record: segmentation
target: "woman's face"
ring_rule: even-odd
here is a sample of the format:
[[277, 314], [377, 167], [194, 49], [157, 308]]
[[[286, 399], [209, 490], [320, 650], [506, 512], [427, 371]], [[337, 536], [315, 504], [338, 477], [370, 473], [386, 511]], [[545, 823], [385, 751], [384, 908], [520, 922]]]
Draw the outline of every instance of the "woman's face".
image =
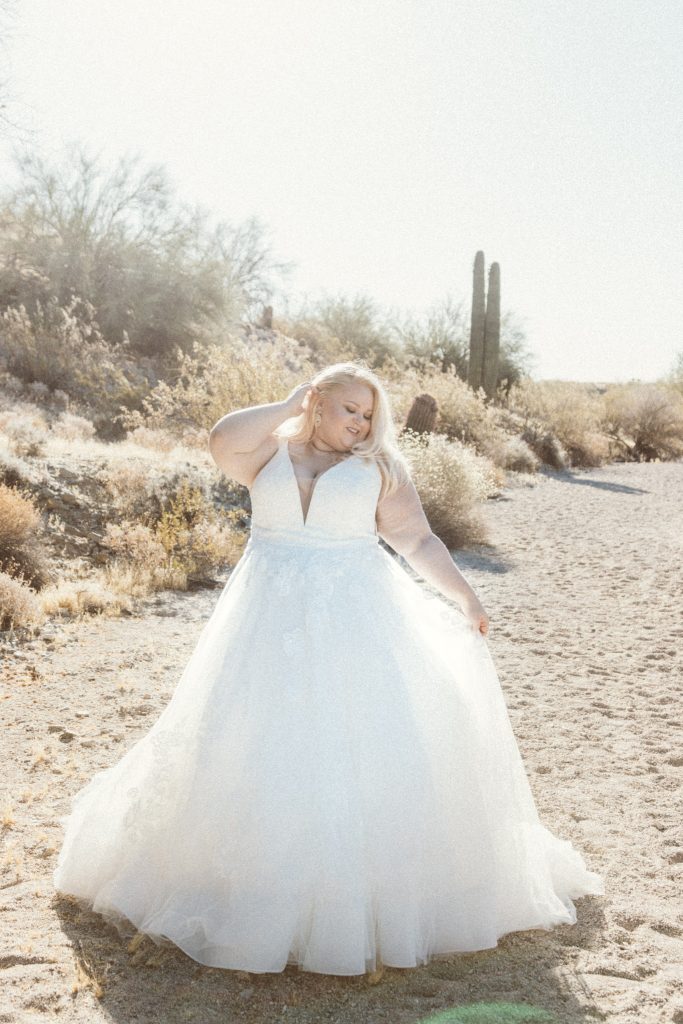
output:
[[370, 432], [373, 412], [374, 394], [370, 386], [363, 382], [356, 382], [335, 387], [325, 395], [320, 402], [321, 421], [315, 432], [322, 440], [339, 449], [350, 448], [367, 437]]

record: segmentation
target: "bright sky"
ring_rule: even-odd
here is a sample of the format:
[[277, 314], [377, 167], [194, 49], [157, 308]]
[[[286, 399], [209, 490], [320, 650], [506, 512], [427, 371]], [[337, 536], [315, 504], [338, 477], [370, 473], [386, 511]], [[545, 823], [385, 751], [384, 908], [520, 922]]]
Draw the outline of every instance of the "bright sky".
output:
[[[652, 380], [671, 370], [677, 352], [683, 350], [683, 222], [680, 190], [683, 6], [676, 0], [347, 0], [38, 0], [19, 0], [6, 53], [13, 117], [35, 131], [35, 141], [46, 155], [59, 156], [62, 140], [81, 140], [108, 162], [139, 153], [143, 164], [164, 164], [182, 199], [201, 204], [235, 225], [254, 214], [266, 227], [276, 258], [297, 264], [285, 287], [295, 301], [305, 294], [368, 294], [385, 309], [420, 312], [449, 295], [470, 302], [472, 261], [478, 249], [501, 266], [502, 306], [520, 317], [535, 357], [533, 376], [580, 380]], [[0, 172], [11, 175], [12, 138], [0, 142]]]

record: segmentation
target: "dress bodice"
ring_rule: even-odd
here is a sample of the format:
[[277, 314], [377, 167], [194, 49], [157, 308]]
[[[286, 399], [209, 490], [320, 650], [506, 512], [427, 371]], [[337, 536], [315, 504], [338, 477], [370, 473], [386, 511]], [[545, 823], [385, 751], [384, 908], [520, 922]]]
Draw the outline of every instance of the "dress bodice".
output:
[[253, 538], [270, 537], [312, 544], [366, 538], [377, 542], [376, 509], [381, 486], [381, 474], [376, 463], [353, 454], [325, 471], [314, 480], [305, 522], [299, 486], [290, 455], [288, 438], [281, 436], [277, 451], [259, 472], [250, 489], [252, 513], [251, 528]]

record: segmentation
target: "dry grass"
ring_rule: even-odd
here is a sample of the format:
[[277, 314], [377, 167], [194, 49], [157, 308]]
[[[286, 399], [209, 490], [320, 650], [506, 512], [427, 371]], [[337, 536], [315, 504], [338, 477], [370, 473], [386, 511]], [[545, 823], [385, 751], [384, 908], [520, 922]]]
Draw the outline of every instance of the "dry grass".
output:
[[60, 306], [56, 300], [51, 300], [30, 316], [23, 306], [7, 308], [0, 317], [0, 358], [8, 373], [28, 385], [37, 401], [44, 401], [48, 394], [58, 390], [69, 395], [71, 399], [80, 400], [110, 416], [121, 405], [135, 396], [138, 383], [130, 381], [137, 376], [128, 362], [123, 348], [108, 344], [99, 331], [93, 317], [94, 309], [86, 302], [75, 296], [67, 306]]
[[37, 590], [50, 580], [50, 573], [47, 550], [43, 536], [44, 528], [40, 512], [29, 492], [0, 483], [0, 570]]
[[481, 452], [486, 445], [492, 446], [504, 439], [504, 432], [498, 424], [496, 410], [483, 401], [482, 392], [475, 393], [455, 372], [452, 366], [446, 373], [435, 369], [420, 371], [416, 369], [403, 370], [389, 382], [388, 386], [397, 420], [404, 423], [416, 394], [428, 393], [436, 400], [438, 407], [437, 431], [448, 437], [473, 446]]
[[604, 398], [603, 428], [610, 438], [619, 453], [635, 461], [647, 461], [675, 459], [683, 455], [683, 393], [673, 386], [658, 386], [647, 384], [627, 384], [623, 385], [612, 385], [606, 392]]
[[[432, 368], [424, 370], [413, 368], [406, 370], [399, 367], [389, 368], [389, 390], [398, 421], [404, 423], [416, 394], [426, 393], [434, 397], [438, 406], [437, 432], [469, 446], [500, 469], [526, 473], [535, 473], [541, 463], [557, 464], [558, 458], [551, 446], [533, 445], [533, 435], [528, 433], [522, 437], [526, 425], [523, 418], [514, 416], [504, 407], [492, 405], [485, 401], [483, 391], [474, 392], [455, 372], [452, 366], [445, 372]], [[562, 464], [566, 461], [563, 454], [560, 460]]]
[[69, 412], [62, 412], [52, 425], [51, 430], [54, 437], [60, 438], [68, 441], [81, 440], [87, 440], [93, 437], [95, 433], [95, 427], [93, 423], [85, 417]]
[[0, 876], [3, 880], [3, 886], [21, 882], [24, 876], [25, 864], [25, 856], [23, 851], [17, 842], [12, 841], [5, 844], [4, 849], [0, 858]]
[[127, 440], [132, 443], [145, 448], [158, 452], [169, 453], [178, 447], [178, 439], [167, 431], [143, 426], [140, 426], [127, 433]]
[[115, 554], [114, 564], [108, 567], [109, 584], [112, 589], [124, 586], [139, 594], [170, 588], [186, 589], [189, 579], [205, 578], [223, 567], [235, 565], [242, 553], [247, 537], [236, 527], [242, 511], [231, 511], [219, 515], [203, 491], [184, 480], [152, 526], [130, 522], [107, 526], [104, 544]]
[[161, 381], [144, 400], [142, 412], [121, 413], [120, 421], [127, 429], [134, 430], [140, 427], [171, 432], [179, 438], [185, 431], [208, 430], [229, 410], [280, 400], [287, 389], [313, 375], [316, 369], [293, 340], [275, 335], [270, 344], [261, 344], [256, 350], [237, 338], [230, 338], [224, 346], [195, 344], [192, 354], [178, 354], [179, 364], [176, 384]]
[[17, 823], [14, 814], [14, 808], [10, 794], [6, 793], [0, 804], [0, 824], [3, 829], [10, 829]]
[[113, 593], [137, 598], [165, 590], [186, 590], [188, 586], [188, 574], [181, 568], [172, 566], [159, 569], [152, 568], [140, 562], [129, 562], [119, 559], [115, 559], [105, 567], [104, 572], [107, 583]]
[[21, 629], [40, 626], [44, 619], [44, 613], [40, 599], [32, 590], [19, 580], [14, 578], [6, 573], [0, 571], [0, 629]]
[[35, 769], [42, 764], [46, 764], [48, 760], [48, 753], [44, 745], [38, 743], [34, 743], [31, 748], [31, 769]]
[[98, 1000], [103, 998], [105, 991], [106, 970], [101, 970], [80, 950], [76, 957], [75, 968], [75, 978], [71, 987], [71, 993], [74, 997], [80, 992], [89, 990]]
[[512, 386], [505, 406], [520, 425], [520, 434], [541, 460], [557, 468], [563, 468], [565, 464], [583, 467], [599, 466], [610, 458], [610, 450], [608, 440], [601, 431], [603, 404], [601, 395], [593, 385], [560, 381], [534, 381], [525, 379]]
[[48, 435], [48, 421], [43, 411], [37, 405], [26, 402], [21, 402], [0, 411], [0, 431], [6, 439], [9, 449], [13, 455], [23, 458], [34, 458], [45, 454], [45, 445]]
[[487, 543], [488, 538], [487, 529], [482, 514], [482, 502], [500, 487], [495, 468], [489, 460], [476, 454], [472, 449], [455, 440], [450, 441], [442, 435], [417, 436], [411, 432], [404, 432], [400, 439], [400, 446], [410, 465], [411, 474], [433, 532], [451, 549]]
[[35, 462], [28, 462], [25, 457], [17, 457], [11, 450], [9, 439], [0, 435], [0, 481], [7, 486], [27, 488], [41, 483], [45, 475], [39, 470]]
[[60, 579], [55, 585], [45, 588], [39, 596], [40, 604], [45, 615], [64, 615], [74, 619], [85, 615], [102, 614], [116, 615], [132, 610], [132, 601], [127, 593], [113, 588], [105, 570], [99, 570], [87, 579]]
[[201, 492], [208, 506], [212, 504], [212, 492], [217, 480], [217, 473], [207, 451], [192, 453], [177, 447], [166, 453], [153, 454], [148, 450], [127, 442], [111, 449], [105, 464], [95, 471], [96, 480], [103, 485], [118, 514], [118, 521], [137, 522], [152, 526], [156, 524], [183, 487], [188, 485]]

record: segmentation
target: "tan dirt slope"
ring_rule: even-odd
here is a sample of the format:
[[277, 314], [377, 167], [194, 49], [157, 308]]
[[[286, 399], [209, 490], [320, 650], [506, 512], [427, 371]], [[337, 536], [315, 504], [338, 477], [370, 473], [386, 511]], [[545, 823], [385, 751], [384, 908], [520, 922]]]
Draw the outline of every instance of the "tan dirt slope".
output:
[[478, 592], [492, 620], [489, 642], [542, 819], [557, 834], [572, 841], [606, 881], [606, 896], [577, 900], [578, 925], [507, 935], [494, 950], [438, 958], [426, 967], [409, 970], [387, 968], [376, 976], [340, 978], [288, 970], [276, 976], [202, 968], [179, 951], [157, 948], [147, 939], [131, 947], [100, 919], [53, 895], [50, 882], [61, 834], [57, 818], [67, 810], [69, 796], [96, 771], [114, 762], [149, 728], [167, 702], [219, 592], [161, 595], [146, 602], [140, 616], [61, 625], [13, 651], [4, 650], [0, 709], [5, 754], [0, 891], [0, 1022], [196, 1022], [377, 1024], [539, 1022], [613, 1021], [617, 1024], [683, 1021], [683, 847], [681, 793], [683, 750], [680, 698], [683, 629], [680, 524], [683, 501], [683, 463], [613, 465], [594, 470], [540, 475], [533, 487], [515, 486], [487, 507], [493, 546], [456, 554], [456, 561]]

